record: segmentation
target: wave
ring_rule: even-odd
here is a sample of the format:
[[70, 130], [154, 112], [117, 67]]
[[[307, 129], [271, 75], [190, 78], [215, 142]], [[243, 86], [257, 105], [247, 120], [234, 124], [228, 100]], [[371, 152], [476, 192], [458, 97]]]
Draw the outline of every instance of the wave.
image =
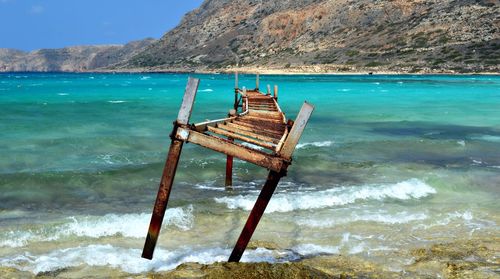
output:
[[[17, 231], [11, 231], [6, 233], [0, 234], [0, 247], [22, 247], [27, 245], [31, 242], [36, 242], [53, 241], [67, 237], [73, 236], [80, 237], [99, 238], [109, 236], [120, 235], [124, 237], [135, 238], [142, 238], [146, 235], [151, 217], [151, 213], [142, 213], [140, 214], [109, 214], [101, 216], [72, 217], [68, 218], [69, 222], [49, 229], [46, 228], [37, 230]], [[164, 226], [173, 226], [184, 231], [190, 230], [194, 224], [193, 206], [190, 205], [184, 208], [168, 208], [163, 222]]]
[[[382, 185], [367, 185], [356, 187], [339, 187], [327, 190], [314, 192], [300, 192], [280, 193], [276, 194], [270, 202], [266, 210], [267, 213], [276, 212], [288, 212], [298, 210], [306, 210], [332, 207], [342, 205], [351, 204], [359, 201], [392, 199], [405, 200], [422, 198], [436, 193], [436, 190], [421, 180], [413, 178], [399, 183]], [[240, 195], [238, 196], [215, 198], [215, 202], [225, 204], [230, 209], [236, 209], [251, 210], [256, 200], [256, 195]]]
[[402, 212], [394, 214], [390, 214], [386, 212], [373, 213], [359, 214], [352, 213], [350, 217], [343, 218], [329, 219], [321, 218], [323, 219], [316, 219], [306, 218], [297, 220], [297, 224], [304, 226], [318, 228], [326, 228], [331, 227], [342, 224], [345, 224], [362, 221], [363, 222], [372, 222], [395, 225], [396, 224], [404, 224], [416, 221], [422, 221], [428, 219], [427, 215], [423, 213], [416, 213], [412, 214], [407, 212]]
[[66, 93], [58, 93], [57, 95], [62, 96], [66, 96], [70, 94]]
[[108, 101], [108, 103], [114, 103], [112, 104], [122, 103], [126, 103], [126, 101], [120, 100], [111, 100], [113, 101]]
[[319, 142], [315, 142], [305, 143], [297, 144], [296, 148], [299, 149], [301, 149], [313, 146], [316, 147], [329, 147], [333, 145], [333, 141], [323, 141]]
[[215, 90], [211, 89], [202, 89], [204, 90], [199, 90], [199, 92], [212, 92]]
[[[208, 248], [195, 250], [191, 248], [185, 248], [174, 250], [156, 249], [154, 259], [150, 261], [140, 258], [142, 250], [138, 249], [117, 247], [108, 244], [106, 245], [93, 245], [56, 250], [46, 254], [38, 255], [34, 255], [28, 252], [21, 255], [0, 260], [0, 265], [34, 273], [35, 274], [52, 271], [64, 268], [81, 266], [82, 264], [120, 269], [128, 273], [134, 274], [153, 271], [158, 272], [170, 270], [185, 262], [197, 262], [203, 264], [210, 264], [216, 262], [227, 261], [231, 251], [230, 249], [216, 248]], [[263, 248], [258, 248], [254, 250], [249, 250], [245, 252], [241, 260], [243, 262], [271, 262], [269, 263], [292, 261], [301, 257], [292, 251], [281, 251], [270, 250]]]

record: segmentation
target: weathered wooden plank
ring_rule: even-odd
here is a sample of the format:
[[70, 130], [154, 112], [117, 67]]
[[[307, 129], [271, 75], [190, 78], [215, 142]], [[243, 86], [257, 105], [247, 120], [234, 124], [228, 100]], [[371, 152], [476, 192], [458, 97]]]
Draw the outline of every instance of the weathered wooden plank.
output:
[[188, 124], [192, 111], [196, 94], [198, 89], [199, 83], [199, 79], [195, 78], [189, 77], [186, 87], [181, 107], [178, 114], [177, 121], [180, 124]]
[[250, 114], [240, 118], [240, 120], [253, 120], [263, 122], [281, 123], [283, 123], [282, 119], [280, 118], [276, 118], [269, 116], [268, 116], [265, 118], [256, 116], [252, 116]]
[[[225, 182], [225, 186], [228, 187], [232, 186], [232, 180], [233, 162], [233, 156], [227, 155], [226, 162], [226, 173]], [[231, 138], [228, 138], [228, 141], [234, 142], [235, 141]]]
[[282, 137], [282, 133], [272, 130], [260, 130], [252, 127], [255, 127], [251, 125], [246, 123], [245, 123], [241, 125], [231, 122], [225, 122], [225, 126], [229, 126], [239, 130], [244, 130], [255, 133], [260, 133], [268, 136], [274, 138], [279, 139]]
[[285, 141], [280, 151], [278, 151], [281, 156], [286, 159], [290, 159], [294, 151], [297, 144], [298, 143], [303, 132], [315, 107], [305, 101]]
[[226, 140], [201, 133], [180, 127], [178, 133], [179, 136], [179, 132], [188, 133], [188, 142], [190, 142], [234, 157], [274, 171], [280, 171], [284, 163], [283, 159], [257, 150], [251, 150], [248, 148], [236, 143], [232, 143]]
[[221, 135], [225, 136], [239, 140], [256, 145], [272, 150], [275, 150], [276, 145], [273, 144], [268, 142], [265, 142], [257, 140], [228, 131], [221, 129], [212, 127], [208, 127], [208, 131]]
[[218, 124], [217, 127], [231, 132], [240, 134], [253, 138], [267, 142], [271, 142], [275, 144], [276, 144], [280, 141], [275, 138], [266, 136], [266, 135], [256, 133], [245, 130], [238, 129], [224, 124]]

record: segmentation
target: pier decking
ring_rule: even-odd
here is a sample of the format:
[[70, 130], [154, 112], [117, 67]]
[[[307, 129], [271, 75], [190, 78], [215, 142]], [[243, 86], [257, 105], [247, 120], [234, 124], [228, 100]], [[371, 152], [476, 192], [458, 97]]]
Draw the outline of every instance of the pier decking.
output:
[[181, 151], [184, 142], [193, 143], [223, 153], [227, 155], [226, 174], [226, 186], [231, 186], [233, 158], [241, 159], [265, 168], [269, 170], [268, 177], [244, 227], [228, 261], [238, 262], [247, 246], [253, 233], [269, 202], [281, 177], [285, 176], [292, 159], [292, 155], [303, 131], [314, 109], [312, 105], [305, 101], [295, 121], [288, 120], [278, 104], [278, 87], [275, 85], [273, 95], [268, 84], [266, 93], [259, 91], [259, 78], [257, 74], [256, 89], [248, 90], [244, 87], [240, 89], [238, 85], [238, 76], [236, 74], [234, 96], [235, 100], [234, 107], [226, 118], [194, 124], [188, 124], [191, 114], [199, 83], [199, 79], [189, 78], [180, 110], [171, 135], [172, 140], [160, 184], [142, 257], [152, 259], [161, 226], [166, 209]]

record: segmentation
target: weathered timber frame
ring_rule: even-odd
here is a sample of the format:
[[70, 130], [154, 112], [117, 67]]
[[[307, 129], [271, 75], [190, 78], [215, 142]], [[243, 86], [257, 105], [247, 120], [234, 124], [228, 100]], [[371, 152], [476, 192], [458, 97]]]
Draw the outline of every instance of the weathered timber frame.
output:
[[[292, 161], [292, 155], [314, 109], [312, 105], [305, 101], [295, 121], [287, 120], [285, 115], [281, 110], [277, 102], [278, 96], [278, 87], [274, 86], [274, 96], [271, 96], [271, 86], [267, 85], [267, 95], [259, 91], [259, 78], [257, 74], [255, 90], [239, 89], [238, 84], [238, 73], [235, 77], [235, 97], [234, 107], [226, 118], [194, 124], [189, 123], [199, 83], [198, 79], [189, 77], [181, 106], [171, 134], [171, 142], [152, 215], [151, 220], [142, 255], [143, 258], [152, 259], [167, 206], [182, 148], [184, 142], [196, 144], [227, 155], [225, 186], [232, 186], [232, 176], [233, 158], [237, 158], [265, 168], [269, 170], [268, 177], [263, 187], [229, 258], [229, 262], [239, 262], [280, 180], [287, 173], [287, 169]], [[247, 146], [259, 146], [272, 152], [267, 152]], [[241, 107], [241, 113], [237, 112]]]

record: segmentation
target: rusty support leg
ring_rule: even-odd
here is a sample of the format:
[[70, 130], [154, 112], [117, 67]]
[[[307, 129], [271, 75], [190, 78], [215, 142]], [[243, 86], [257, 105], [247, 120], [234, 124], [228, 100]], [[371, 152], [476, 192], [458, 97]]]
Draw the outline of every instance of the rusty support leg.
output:
[[171, 143], [169, 151], [164, 169], [159, 188], [155, 204], [153, 211], [149, 229], [143, 251], [142, 257], [148, 259], [152, 259], [154, 251], [161, 227], [172, 187], [183, 144], [182, 140], [173, 139]]
[[163, 172], [151, 220], [142, 255], [143, 258], [152, 259], [154, 251], [158, 238], [169, 198], [177, 167], [183, 145], [183, 141], [175, 138], [179, 125], [187, 125], [192, 111], [199, 83], [199, 79], [189, 77], [184, 94], [183, 99], [173, 131], [171, 136], [172, 140]]
[[[225, 186], [228, 187], [232, 186], [232, 181], [233, 163], [233, 156], [227, 155], [226, 167], [226, 171]], [[230, 138], [227, 139], [234, 142], [234, 139]]]
[[239, 262], [260, 220], [275, 190], [280, 180], [284, 175], [284, 171], [280, 172], [270, 171], [266, 182], [262, 189], [256, 202], [245, 225], [233, 250], [229, 258], [228, 262]]

